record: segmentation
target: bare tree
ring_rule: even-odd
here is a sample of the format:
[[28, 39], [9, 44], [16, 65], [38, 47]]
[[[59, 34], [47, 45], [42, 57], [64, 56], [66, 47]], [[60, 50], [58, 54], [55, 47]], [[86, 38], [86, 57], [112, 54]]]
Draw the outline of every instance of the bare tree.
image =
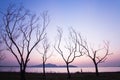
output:
[[3, 53], [4, 47], [3, 42], [0, 34], [0, 62], [2, 62], [4, 60], [5, 56]]
[[[51, 52], [48, 56], [48, 51], [50, 48], [50, 42], [49, 44], [48, 40], [46, 36], [45, 39], [44, 39], [42, 44], [42, 48], [38, 47], [36, 49], [38, 52], [39, 53], [42, 55], [42, 59], [43, 67], [43, 80], [46, 80], [46, 76], [45, 65], [47, 60], [51, 57], [52, 53]], [[42, 49], [42, 50], [41, 51], [41, 49]]]
[[[68, 41], [65, 41], [64, 48], [64, 49], [61, 48], [61, 44], [63, 35], [62, 36], [63, 32], [61, 28], [60, 28], [56, 31], [58, 31], [58, 40], [55, 44], [54, 47], [56, 51], [60, 54], [66, 64], [68, 76], [68, 79], [72, 78], [71, 77], [69, 69], [69, 64], [73, 62], [75, 59], [76, 58], [82, 56], [82, 52], [79, 45], [78, 44], [77, 34], [72, 28], [70, 32], [69, 30], [70, 33], [69, 34]], [[79, 48], [79, 52], [78, 50]]]
[[109, 51], [109, 42], [104, 42], [104, 47], [102, 48], [94, 49], [93, 47], [89, 47], [87, 41], [84, 41], [84, 44], [81, 44], [82, 48], [83, 46], [86, 51], [87, 52], [85, 52], [88, 57], [93, 61], [95, 67], [96, 75], [97, 76], [99, 76], [98, 65], [100, 63], [101, 63], [105, 62], [107, 58], [111, 53]]
[[18, 8], [13, 5], [11, 5], [7, 8], [6, 13], [2, 13], [3, 15], [3, 22], [2, 26], [3, 28], [2, 37], [5, 43], [8, 48], [7, 50], [11, 52], [9, 53], [12, 53], [16, 59], [20, 67], [20, 78], [21, 80], [25, 80], [25, 75], [27, 64], [28, 63], [30, 59], [29, 57], [33, 50], [37, 45], [37, 44], [43, 40], [46, 34], [45, 30], [48, 25], [47, 20], [48, 19], [47, 16], [47, 12], [44, 12], [41, 17], [43, 22], [40, 23], [43, 25], [39, 25], [39, 18], [35, 15], [30, 14], [28, 10], [27, 12], [23, 7], [20, 7]]

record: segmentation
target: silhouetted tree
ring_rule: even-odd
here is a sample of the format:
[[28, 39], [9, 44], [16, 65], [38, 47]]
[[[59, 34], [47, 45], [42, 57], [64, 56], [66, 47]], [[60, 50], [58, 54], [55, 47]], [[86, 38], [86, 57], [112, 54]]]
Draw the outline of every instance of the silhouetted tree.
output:
[[77, 36], [78, 38], [76, 31], [75, 33], [74, 29], [71, 29], [69, 32], [68, 40], [64, 42], [66, 43], [62, 45], [64, 46], [64, 48], [63, 50], [61, 46], [62, 42], [63, 32], [61, 28], [58, 28], [57, 32], [58, 30], [58, 42], [57, 40], [54, 46], [55, 50], [59, 53], [66, 64], [68, 76], [68, 80], [69, 78], [70, 80], [71, 76], [69, 69], [69, 64], [73, 62], [75, 59], [76, 58], [82, 56], [82, 50], [78, 44], [78, 41]]
[[50, 48], [50, 42], [49, 44], [48, 40], [46, 36], [42, 43], [42, 49], [41, 47], [37, 47], [36, 49], [38, 52], [39, 53], [42, 55], [43, 69], [43, 80], [46, 80], [46, 74], [45, 67], [46, 61], [50, 58], [52, 54], [50, 53], [48, 56], [48, 51]]
[[4, 60], [5, 56], [3, 53], [4, 48], [3, 41], [1, 35], [0, 36], [0, 62], [2, 62]]
[[29, 57], [33, 50], [37, 45], [37, 44], [43, 40], [46, 34], [46, 32], [45, 32], [47, 25], [48, 27], [47, 20], [47, 16], [48, 16], [46, 12], [43, 13], [41, 17], [43, 22], [41, 22], [41, 25], [39, 25], [40, 21], [39, 23], [40, 18], [35, 15], [33, 15], [27, 10], [26, 10], [22, 7], [17, 8], [17, 7], [13, 5], [9, 5], [9, 6], [4, 14], [4, 12], [2, 12], [3, 16], [3, 23], [2, 25], [3, 29], [2, 33], [2, 37], [8, 49], [7, 50], [11, 52], [9, 53], [13, 53], [12, 54], [16, 59], [20, 67], [20, 79], [22, 80], [26, 80], [25, 75], [27, 64], [30, 59]]
[[108, 56], [109, 55], [112, 53], [109, 53], [109, 42], [104, 42], [104, 47], [102, 48], [94, 49], [93, 47], [89, 47], [87, 41], [84, 41], [84, 44], [80, 44], [82, 45], [82, 48], [83, 46], [86, 51], [85, 53], [93, 62], [95, 67], [96, 75], [97, 76], [99, 76], [98, 65], [100, 63], [101, 63], [105, 62]]

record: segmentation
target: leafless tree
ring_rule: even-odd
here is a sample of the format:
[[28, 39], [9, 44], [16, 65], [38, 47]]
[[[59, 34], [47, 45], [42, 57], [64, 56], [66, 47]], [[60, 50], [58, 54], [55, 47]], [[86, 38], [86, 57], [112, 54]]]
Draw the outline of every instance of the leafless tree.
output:
[[48, 25], [47, 17], [47, 15], [48, 17], [47, 12], [44, 12], [41, 17], [42, 19], [41, 25], [39, 25], [40, 21], [39, 23], [40, 18], [35, 15], [33, 15], [27, 10], [22, 7], [20, 7], [18, 8], [13, 5], [10, 5], [7, 9], [5, 13], [3, 12], [2, 11], [3, 17], [3, 22], [2, 26], [3, 28], [2, 37], [8, 49], [6, 50], [11, 51], [9, 52], [13, 54], [16, 59], [19, 64], [20, 68], [20, 74], [21, 72], [20, 77], [21, 75], [20, 79], [22, 80], [26, 80], [25, 75], [27, 64], [28, 63], [30, 59], [29, 57], [32, 52], [39, 42], [41, 42], [44, 38], [46, 34], [46, 32], [45, 31]]
[[[47, 37], [45, 37], [42, 43], [42, 48], [38, 47], [36, 48], [37, 52], [41, 54], [42, 55], [43, 69], [43, 80], [46, 80], [46, 75], [45, 66], [46, 62], [52, 55], [52, 53], [48, 54], [49, 52], [48, 51], [50, 48], [50, 43], [48, 41]], [[42, 49], [42, 50], [41, 51], [41, 49]]]
[[2, 62], [4, 60], [5, 56], [3, 53], [4, 47], [3, 42], [0, 34], [0, 62]]
[[109, 51], [109, 42], [104, 42], [104, 47], [102, 48], [94, 49], [94, 48], [89, 46], [87, 42], [88, 41], [84, 41], [84, 44], [81, 44], [82, 48], [83, 46], [86, 51], [85, 53], [93, 62], [95, 67], [96, 75], [97, 76], [99, 76], [98, 65], [100, 63], [101, 63], [105, 62], [107, 58], [111, 53]]
[[78, 38], [77, 34], [74, 29], [71, 29], [69, 32], [68, 41], [65, 41], [64, 39], [65, 44], [63, 45], [64, 47], [64, 49], [62, 49], [61, 45], [63, 34], [63, 32], [61, 28], [58, 28], [57, 32], [58, 30], [58, 40], [55, 44], [54, 46], [55, 50], [59, 53], [66, 64], [68, 76], [68, 79], [72, 78], [71, 77], [69, 69], [69, 64], [73, 62], [75, 59], [76, 58], [82, 56], [82, 50], [78, 44], [78, 41], [77, 36]]

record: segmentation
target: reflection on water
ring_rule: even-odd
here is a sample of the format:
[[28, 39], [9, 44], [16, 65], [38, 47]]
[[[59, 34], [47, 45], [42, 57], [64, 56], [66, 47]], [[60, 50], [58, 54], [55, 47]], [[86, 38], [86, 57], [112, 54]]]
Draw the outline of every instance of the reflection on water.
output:
[[[94, 67], [72, 67], [71, 69], [70, 67], [70, 72], [73, 73], [77, 72], [81, 72], [82, 69], [82, 72], [95, 72], [95, 71]], [[49, 73], [66, 73], [67, 72], [66, 68], [61, 68], [55, 67], [57, 68], [46, 68], [46, 72]], [[99, 67], [99, 72], [116, 72], [120, 71], [120, 67]], [[7, 71], [12, 72], [19, 72], [19, 67], [0, 67], [0, 71], [7, 72]], [[42, 68], [38, 67], [29, 67], [26, 69], [26, 72], [41, 73], [42, 73]]]

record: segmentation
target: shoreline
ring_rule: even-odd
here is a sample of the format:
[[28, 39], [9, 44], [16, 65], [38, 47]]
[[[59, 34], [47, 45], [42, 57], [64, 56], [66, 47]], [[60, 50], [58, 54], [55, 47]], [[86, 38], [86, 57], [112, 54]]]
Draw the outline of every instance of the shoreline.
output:
[[[98, 79], [103, 80], [120, 80], [120, 72], [101, 72], [99, 77], [96, 77], [95, 73], [88, 72], [84, 72], [82, 73], [71, 73], [71, 80], [100, 80]], [[20, 79], [20, 75], [19, 77], [20, 73], [18, 72], [0, 72], [0, 79], [5, 80], [19, 80]], [[47, 79], [48, 80], [66, 80], [67, 76], [67, 73], [46, 73]], [[42, 80], [42, 73], [26, 73], [26, 80]]]

